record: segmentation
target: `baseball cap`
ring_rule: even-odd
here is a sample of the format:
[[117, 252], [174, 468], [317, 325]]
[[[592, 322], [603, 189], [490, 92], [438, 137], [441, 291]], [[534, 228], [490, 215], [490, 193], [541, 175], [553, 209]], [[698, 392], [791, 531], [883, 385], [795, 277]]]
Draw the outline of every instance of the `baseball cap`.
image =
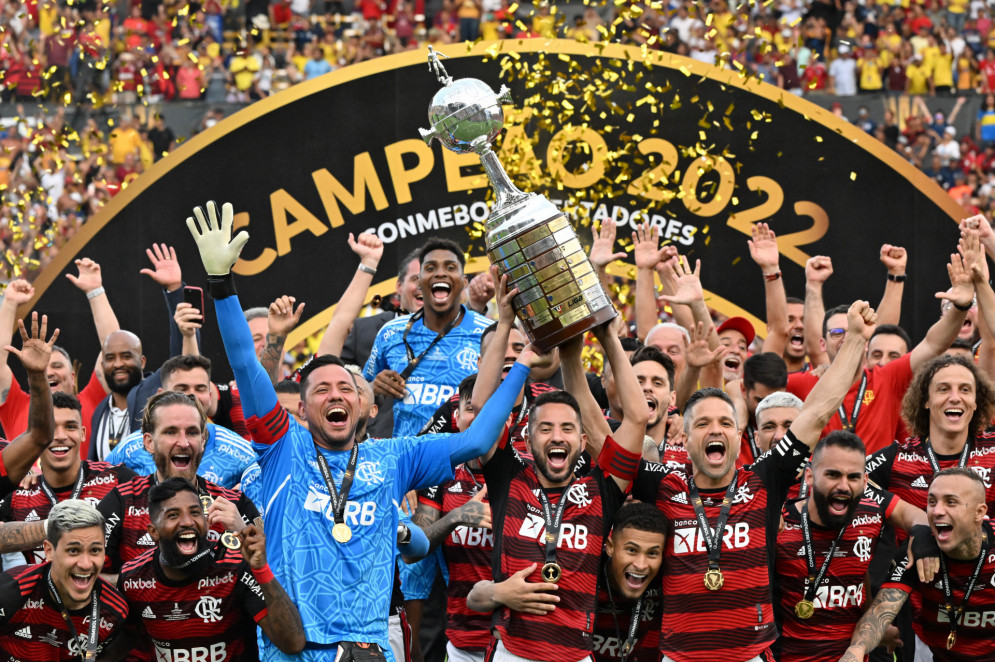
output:
[[746, 319], [742, 317], [730, 317], [718, 327], [717, 332], [720, 334], [726, 330], [735, 330], [742, 334], [745, 338], [748, 346], [753, 343], [756, 333], [752, 324]]

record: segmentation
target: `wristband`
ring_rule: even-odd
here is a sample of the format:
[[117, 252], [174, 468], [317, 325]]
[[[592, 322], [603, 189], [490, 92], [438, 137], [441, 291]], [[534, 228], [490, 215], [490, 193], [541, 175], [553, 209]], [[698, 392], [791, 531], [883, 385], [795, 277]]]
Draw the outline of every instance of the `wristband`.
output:
[[89, 301], [105, 293], [105, 288], [102, 286], [94, 289], [86, 293], [86, 297]]
[[952, 305], [959, 311], [966, 312], [970, 311], [974, 304], [973, 301], [966, 306], [962, 306], [951, 300]]
[[907, 274], [903, 274], [899, 275], [888, 274], [887, 277], [888, 280], [893, 282], [904, 283], [907, 279]]
[[207, 288], [209, 295], [215, 299], [221, 299], [237, 295], [233, 277], [230, 273], [222, 276], [215, 276], [209, 275], [207, 279]]
[[376, 274], [377, 270], [362, 263], [360, 263], [357, 268], [358, 270], [373, 276]]
[[257, 570], [250, 567], [251, 572], [258, 583], [263, 584], [268, 583], [275, 578], [273, 573], [268, 563], [261, 569]]
[[764, 274], [764, 279], [768, 282], [772, 282], [777, 280], [781, 278], [781, 272], [780, 271], [770, 274]]
[[633, 453], [622, 447], [609, 435], [605, 440], [600, 454], [597, 460], [597, 464], [605, 474], [619, 478], [626, 481], [632, 481], [637, 471], [641, 457], [641, 453]]

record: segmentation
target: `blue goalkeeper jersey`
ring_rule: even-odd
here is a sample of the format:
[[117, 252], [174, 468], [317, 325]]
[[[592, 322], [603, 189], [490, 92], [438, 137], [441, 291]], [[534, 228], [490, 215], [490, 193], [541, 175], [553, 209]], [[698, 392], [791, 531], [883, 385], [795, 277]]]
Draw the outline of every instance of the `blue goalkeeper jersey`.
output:
[[[465, 314], [459, 325], [447, 333], [424, 357], [406, 381], [403, 400], [394, 400], [393, 410], [394, 422], [393, 436], [416, 435], [432, 417], [438, 407], [456, 393], [463, 379], [477, 372], [477, 361], [479, 357], [480, 336], [494, 321], [464, 307]], [[400, 374], [410, 362], [408, 345], [413, 356], [420, 356], [431, 344], [438, 333], [426, 328], [422, 319], [416, 320], [408, 334], [406, 347], [403, 335], [411, 316], [403, 316], [390, 321], [381, 328], [375, 339], [370, 356], [364, 368], [364, 376], [371, 384], [377, 374], [386, 369], [393, 370]]]
[[[213, 483], [231, 489], [235, 488], [239, 483], [243, 473], [255, 460], [255, 453], [249, 441], [227, 428], [207, 423], [208, 436], [197, 473]], [[140, 475], [149, 475], [155, 471], [153, 456], [144, 447], [142, 431], [138, 430], [128, 435], [105, 457], [105, 461], [114, 464], [123, 464]]]
[[497, 440], [530, 370], [517, 363], [466, 431], [460, 433], [408, 436], [359, 443], [357, 464], [344, 515], [353, 537], [346, 543], [335, 542], [330, 532], [334, 523], [328, 489], [317, 464], [316, 453], [322, 452], [338, 490], [351, 452], [319, 449], [307, 429], [298, 423], [279, 405], [272, 384], [256, 358], [252, 338], [236, 296], [215, 299], [215, 308], [228, 359], [235, 374], [261, 474], [253, 490], [264, 511], [268, 559], [275, 575], [300, 611], [307, 640], [305, 651], [297, 656], [286, 656], [268, 645], [265, 660], [334, 660], [337, 641], [376, 642], [392, 660], [388, 642], [388, 614], [392, 590], [399, 503], [407, 491], [432, 486], [452, 478], [453, 466], [486, 452]]

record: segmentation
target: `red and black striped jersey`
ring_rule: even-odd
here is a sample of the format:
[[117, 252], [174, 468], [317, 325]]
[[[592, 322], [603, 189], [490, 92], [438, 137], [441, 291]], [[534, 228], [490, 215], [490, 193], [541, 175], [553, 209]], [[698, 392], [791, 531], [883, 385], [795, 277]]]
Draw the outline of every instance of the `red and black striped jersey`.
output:
[[[995, 621], [995, 537], [988, 522], [983, 527], [988, 540], [987, 556], [965, 609], [957, 623], [956, 640], [952, 649], [947, 650], [947, 639], [951, 632], [949, 616], [943, 607], [945, 600], [942, 581], [938, 573], [931, 584], [920, 583], [915, 565], [910, 565], [903, 549], [895, 558], [897, 566], [889, 580], [882, 585], [882, 589], [899, 589], [909, 594], [913, 612], [912, 627], [918, 637], [931, 649], [934, 662], [975, 662], [995, 660], [995, 639], [992, 635]], [[944, 561], [949, 573], [954, 606], [962, 605], [966, 586], [979, 560], [959, 560], [945, 557]]]
[[[443, 555], [450, 575], [447, 591], [447, 616], [446, 635], [455, 647], [476, 652], [485, 650], [491, 638], [490, 625], [490, 615], [472, 611], [466, 607], [466, 597], [477, 581], [492, 580], [491, 559], [494, 542], [494, 535], [491, 529], [460, 525], [453, 530], [442, 544]], [[443, 516], [462, 506], [470, 500], [484, 484], [483, 474], [474, 473], [464, 465], [459, 465], [455, 470], [453, 480], [426, 490], [419, 497], [419, 502], [437, 510]]]
[[[934, 474], [923, 440], [916, 437], [902, 443], [896, 442], [868, 457], [866, 465], [869, 480], [917, 508], [926, 509], [928, 490]], [[973, 444], [965, 465], [981, 476], [986, 488], [986, 501], [990, 511], [995, 509], [995, 488], [993, 470], [995, 466], [995, 430], [987, 430], [973, 440], [967, 442]], [[936, 459], [940, 469], [958, 466], [959, 455], [937, 455]], [[904, 531], [899, 531], [899, 539], [905, 539]]]
[[[79, 662], [87, 648], [91, 608], [89, 604], [78, 610], [68, 611], [77, 636], [73, 639], [61, 611], [49, 594], [48, 579], [51, 563], [21, 566], [7, 572], [0, 573], [0, 662]], [[99, 591], [98, 654], [116, 636], [128, 617], [128, 606], [123, 597], [112, 585], [98, 577], [94, 590]]]
[[[771, 587], [775, 548], [781, 510], [788, 488], [792, 484], [810, 451], [790, 433], [756, 462], [738, 472], [737, 487], [722, 540], [720, 564], [725, 580], [721, 590], [711, 591], [705, 587], [704, 576], [708, 568], [707, 550], [689, 494], [686, 474], [681, 471], [667, 472], [663, 465], [643, 463], [633, 487], [633, 496], [642, 501], [656, 504], [668, 521], [667, 543], [662, 573], [664, 602], [661, 651], [677, 662], [713, 662], [717, 660], [747, 660], [764, 653], [776, 639]], [[700, 490], [709, 522], [717, 521], [725, 490]]]
[[[561, 499], [567, 499], [556, 547], [557, 563], [563, 568], [557, 594], [560, 599], [554, 612], [541, 616], [528, 615], [503, 608], [496, 612], [493, 622], [505, 647], [514, 654], [524, 658], [570, 662], [583, 659], [591, 654], [602, 548], [615, 514], [623, 502], [624, 496], [617, 483], [599, 467], [593, 467], [587, 475], [577, 478], [568, 489], [545, 490], [553, 510]], [[542, 582], [540, 571], [545, 562], [545, 520], [541, 503], [537, 495], [542, 488], [533, 465], [526, 463], [510, 444], [503, 443], [483, 469], [490, 499], [495, 546], [492, 558], [493, 581], [499, 582], [534, 563], [537, 568], [527, 581]]]
[[[78, 498], [82, 499], [95, 506], [113, 489], [119, 484], [134, 478], [137, 474], [126, 466], [95, 461], [83, 460], [82, 467], [84, 474], [82, 487]], [[0, 502], [0, 522], [29, 522], [47, 519], [52, 506], [50, 499], [39, 484], [28, 490], [18, 489]], [[40, 544], [35, 550], [24, 551], [25, 563], [29, 564], [42, 563], [46, 559]], [[59, 503], [71, 496], [75, 487], [75, 479], [68, 486], [51, 489]]]
[[[113, 572], [121, 568], [122, 564], [137, 557], [147, 550], [156, 546], [148, 532], [149, 517], [148, 512], [148, 493], [156, 479], [156, 474], [138, 476], [120, 484], [106, 495], [96, 507], [105, 517], [105, 542], [107, 558], [104, 568], [104, 572]], [[248, 524], [260, 516], [256, 507], [242, 492], [221, 487], [198, 476], [198, 492], [214, 498], [223, 497], [235, 504], [244, 521]], [[213, 542], [219, 540], [224, 528], [219, 522], [208, 533], [208, 538]]]
[[[596, 662], [618, 662], [623, 659], [622, 648], [628, 636], [635, 602], [622, 599], [616, 596], [611, 600], [605, 585], [606, 580], [602, 574], [603, 579], [599, 588], [596, 621], [593, 639], [593, 657]], [[632, 652], [627, 658], [628, 662], [659, 662], [659, 636], [661, 625], [662, 602], [660, 576], [658, 575], [644, 593], [640, 616], [640, 623], [636, 632], [637, 641]]]
[[[531, 457], [525, 446], [524, 434], [528, 421], [528, 414], [536, 398], [543, 393], [561, 390], [542, 382], [528, 382], [524, 388], [524, 398], [522, 404], [513, 408], [509, 420], [513, 425], [511, 431], [512, 444], [521, 455]], [[419, 434], [429, 434], [449, 432], [459, 432], [454, 415], [459, 406], [459, 397], [458, 393], [452, 396], [438, 408]]]
[[[815, 611], [811, 618], [799, 619], [795, 612], [795, 605], [802, 600], [809, 584], [807, 563], [799, 507], [807, 507], [807, 501], [788, 503], [783, 510], [784, 527], [777, 536], [777, 564], [779, 613], [782, 632], [780, 662], [836, 662], [848, 648], [853, 628], [866, 608], [867, 596], [865, 581], [884, 524], [898, 502], [888, 494], [884, 506], [866, 498], [861, 500], [850, 523], [846, 528], [825, 575], [817, 589], [813, 600]], [[816, 572], [821, 568], [839, 529], [828, 529], [810, 521], [812, 542]]]
[[267, 606], [262, 590], [240, 552], [219, 546], [218, 553], [223, 552], [200, 576], [184, 581], [169, 580], [164, 574], [159, 562], [157, 548], [148, 550], [122, 567], [117, 586], [128, 602], [132, 620], [140, 620], [155, 650], [155, 660], [214, 660], [221, 662], [258, 659], [258, 654], [255, 625], [267, 615]]

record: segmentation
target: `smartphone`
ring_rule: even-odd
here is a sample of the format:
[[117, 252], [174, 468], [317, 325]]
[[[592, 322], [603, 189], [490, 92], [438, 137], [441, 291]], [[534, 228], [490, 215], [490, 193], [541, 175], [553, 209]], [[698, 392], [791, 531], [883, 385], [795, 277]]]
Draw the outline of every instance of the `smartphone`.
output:
[[186, 286], [184, 289], [184, 302], [188, 303], [198, 310], [203, 317], [204, 314], [204, 297], [202, 287]]

